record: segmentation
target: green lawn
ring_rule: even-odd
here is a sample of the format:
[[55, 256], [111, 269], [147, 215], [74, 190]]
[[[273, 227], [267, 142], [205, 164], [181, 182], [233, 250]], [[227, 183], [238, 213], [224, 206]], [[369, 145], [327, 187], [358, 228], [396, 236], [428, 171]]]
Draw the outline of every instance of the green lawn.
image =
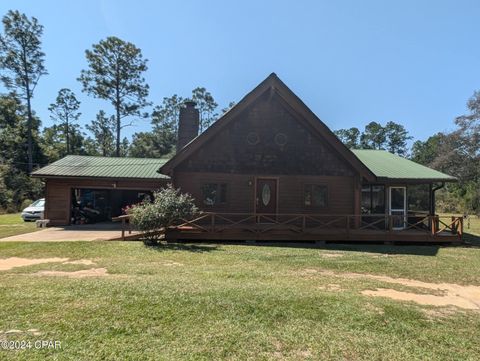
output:
[[468, 219], [464, 221], [464, 231], [465, 235], [464, 237], [465, 241], [475, 244], [480, 246], [480, 218], [475, 216], [469, 216], [469, 218]]
[[[438, 291], [390, 283], [374, 278], [348, 278], [346, 272], [407, 278], [428, 282], [442, 282], [480, 286], [480, 249], [473, 247], [412, 247], [327, 245], [324, 249], [295, 247], [271, 247], [236, 245], [172, 245], [150, 249], [139, 242], [0, 243], [0, 257], [48, 258], [55, 257], [93, 260], [95, 265], [51, 263], [16, 268], [0, 272], [0, 331], [15, 329], [24, 332], [4, 335], [9, 340], [61, 340], [61, 350], [0, 351], [0, 360], [43, 360], [48, 356], [60, 360], [220, 360], [268, 359], [355, 360], [477, 360], [480, 353], [480, 311], [422, 305], [360, 294], [365, 289], [387, 288], [403, 291], [442, 294]], [[74, 278], [31, 275], [41, 270], [68, 271], [86, 270], [92, 268], [107, 268], [109, 276], [90, 278]], [[27, 329], [38, 329], [41, 335], [25, 333]]]
[[0, 238], [36, 231], [37, 229], [34, 222], [24, 222], [19, 212], [15, 214], [0, 214]]

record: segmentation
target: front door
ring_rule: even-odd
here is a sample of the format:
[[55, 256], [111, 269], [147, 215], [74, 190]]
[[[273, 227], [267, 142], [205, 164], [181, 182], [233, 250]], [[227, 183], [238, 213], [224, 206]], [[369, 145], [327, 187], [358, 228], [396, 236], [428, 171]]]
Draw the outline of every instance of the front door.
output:
[[397, 230], [404, 229], [406, 224], [406, 187], [390, 187], [390, 215], [395, 216], [392, 219], [392, 229]]
[[256, 213], [265, 214], [277, 214], [277, 179], [258, 178], [256, 185], [256, 200], [255, 198], [256, 206]]

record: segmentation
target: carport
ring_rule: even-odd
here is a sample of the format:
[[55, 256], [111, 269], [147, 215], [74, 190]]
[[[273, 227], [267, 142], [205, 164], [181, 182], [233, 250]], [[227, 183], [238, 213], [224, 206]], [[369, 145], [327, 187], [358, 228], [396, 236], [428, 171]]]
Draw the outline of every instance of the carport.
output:
[[139, 202], [145, 197], [151, 195], [152, 191], [162, 188], [168, 183], [169, 177], [157, 172], [167, 159], [139, 158], [123, 158], [69, 155], [47, 166], [33, 172], [32, 177], [42, 178], [45, 182], [45, 218], [50, 220], [49, 225], [56, 226], [61, 226], [73, 224], [88, 224], [106, 221], [121, 214], [123, 207]]

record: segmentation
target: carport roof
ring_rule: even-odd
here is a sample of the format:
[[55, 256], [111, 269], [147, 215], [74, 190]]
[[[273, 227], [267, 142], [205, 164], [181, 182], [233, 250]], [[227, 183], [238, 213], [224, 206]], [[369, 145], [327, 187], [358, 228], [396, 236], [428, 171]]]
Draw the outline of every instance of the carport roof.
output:
[[51, 164], [32, 172], [32, 176], [45, 178], [54, 177], [83, 177], [106, 178], [152, 179], [169, 179], [168, 176], [158, 173], [158, 169], [169, 159], [143, 158], [131, 158], [109, 157], [91, 156], [69, 155]]

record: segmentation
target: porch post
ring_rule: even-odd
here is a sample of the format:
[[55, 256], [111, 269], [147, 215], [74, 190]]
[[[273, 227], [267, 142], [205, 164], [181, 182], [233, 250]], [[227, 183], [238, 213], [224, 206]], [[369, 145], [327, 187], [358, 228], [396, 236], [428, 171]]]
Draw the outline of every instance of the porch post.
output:
[[430, 215], [434, 215], [435, 213], [435, 196], [433, 190], [433, 186], [431, 182], [429, 185], [429, 190], [430, 200], [429, 198], [430, 204], [430, 210], [429, 208]]

